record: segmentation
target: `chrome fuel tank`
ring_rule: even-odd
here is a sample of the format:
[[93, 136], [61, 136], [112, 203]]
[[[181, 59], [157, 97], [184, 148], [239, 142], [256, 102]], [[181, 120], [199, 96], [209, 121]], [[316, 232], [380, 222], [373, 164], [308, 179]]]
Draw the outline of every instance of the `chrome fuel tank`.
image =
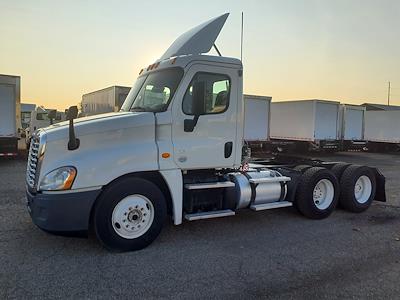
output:
[[228, 176], [229, 180], [235, 183], [235, 189], [227, 190], [227, 197], [232, 197], [235, 199], [236, 209], [245, 208], [251, 205], [256, 205], [270, 203], [284, 200], [287, 193], [287, 187], [285, 182], [290, 181], [290, 178], [282, 176], [280, 173], [274, 170], [262, 170], [264, 171], [242, 173], [238, 172], [234, 173], [229, 173]]

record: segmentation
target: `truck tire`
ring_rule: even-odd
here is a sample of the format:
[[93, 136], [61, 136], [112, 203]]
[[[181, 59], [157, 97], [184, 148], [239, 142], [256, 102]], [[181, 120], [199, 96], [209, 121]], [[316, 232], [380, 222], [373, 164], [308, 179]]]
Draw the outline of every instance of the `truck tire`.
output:
[[310, 165], [298, 165], [293, 169], [302, 173], [303, 173], [308, 169], [312, 168], [312, 166]]
[[153, 183], [144, 179], [131, 177], [119, 180], [108, 187], [104, 191], [97, 200], [94, 210], [93, 219], [93, 225], [96, 236], [103, 245], [110, 250], [119, 251], [128, 251], [139, 250], [147, 246], [154, 241], [161, 231], [163, 225], [167, 214], [166, 200], [159, 188]]
[[369, 167], [355, 165], [351, 165], [344, 171], [340, 180], [341, 192], [340, 199], [339, 199], [341, 207], [349, 211], [357, 213], [362, 212], [368, 209], [374, 199], [376, 191], [376, 179], [374, 173]]
[[331, 171], [322, 167], [312, 167], [304, 172], [296, 192], [295, 206], [299, 211], [300, 213], [309, 218], [314, 219], [322, 219], [328, 217], [333, 211], [338, 203], [339, 193], [339, 184], [337, 179]]
[[339, 182], [342, 176], [342, 175], [346, 168], [350, 166], [352, 164], [344, 163], [336, 163], [331, 169], [332, 173], [335, 175]]

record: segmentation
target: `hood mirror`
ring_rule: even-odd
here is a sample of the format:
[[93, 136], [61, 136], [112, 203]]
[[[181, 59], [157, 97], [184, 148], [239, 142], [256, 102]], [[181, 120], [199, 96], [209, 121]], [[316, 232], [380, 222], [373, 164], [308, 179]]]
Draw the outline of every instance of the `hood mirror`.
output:
[[76, 138], [74, 129], [74, 125], [73, 120], [77, 117], [78, 113], [78, 109], [77, 106], [72, 106], [68, 109], [67, 114], [67, 116], [66, 116], [69, 121], [69, 135], [68, 150], [76, 150], [78, 147], [79, 149], [80, 141], [80, 140]]

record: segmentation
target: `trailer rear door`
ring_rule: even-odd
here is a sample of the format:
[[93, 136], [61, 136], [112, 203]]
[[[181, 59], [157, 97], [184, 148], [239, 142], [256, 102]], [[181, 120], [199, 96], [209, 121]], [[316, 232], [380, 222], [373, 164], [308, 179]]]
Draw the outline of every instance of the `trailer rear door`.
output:
[[16, 103], [15, 90], [13, 85], [4, 84], [0, 84], [0, 136], [16, 136]]
[[316, 101], [315, 114], [315, 140], [337, 140], [338, 130], [339, 105], [340, 104], [328, 103], [328, 102]]
[[345, 120], [344, 121], [344, 137], [343, 135], [344, 140], [352, 140], [354, 141], [359, 140], [363, 140], [363, 133], [364, 115], [364, 111], [359, 109], [354, 109], [347, 107], [347, 108], [344, 115]]

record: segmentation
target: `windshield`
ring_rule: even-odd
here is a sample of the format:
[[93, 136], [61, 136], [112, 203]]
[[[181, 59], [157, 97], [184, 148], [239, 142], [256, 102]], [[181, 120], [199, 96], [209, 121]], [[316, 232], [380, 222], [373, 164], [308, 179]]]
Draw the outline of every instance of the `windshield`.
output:
[[123, 111], [141, 111], [160, 112], [166, 110], [174, 94], [183, 75], [183, 70], [180, 68], [171, 68], [169, 69], [162, 70], [150, 74], [146, 76], [139, 77], [127, 97], [121, 109]]

